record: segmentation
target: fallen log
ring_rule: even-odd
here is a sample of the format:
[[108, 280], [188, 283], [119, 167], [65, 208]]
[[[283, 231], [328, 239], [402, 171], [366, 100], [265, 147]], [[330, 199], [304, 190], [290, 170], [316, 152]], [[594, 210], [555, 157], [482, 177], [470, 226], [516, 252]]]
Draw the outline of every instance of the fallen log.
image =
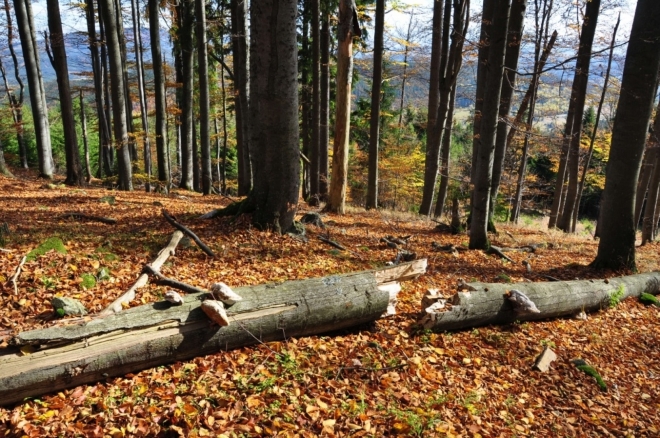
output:
[[[98, 381], [155, 366], [258, 343], [323, 333], [351, 327], [376, 320], [386, 313], [400, 287], [397, 282], [415, 278], [426, 271], [426, 259], [385, 269], [235, 289], [243, 299], [226, 309], [230, 325], [225, 327], [214, 326], [200, 307], [207, 294], [191, 294], [184, 297], [184, 303], [176, 306], [164, 301], [133, 308], [102, 318], [97, 318], [80, 325], [64, 326], [19, 333], [10, 340], [10, 347], [0, 353], [0, 405], [10, 405], [28, 397]], [[34, 350], [31, 354], [23, 355], [29, 349]]]
[[[660, 272], [653, 272], [603, 280], [585, 280], [511, 284], [488, 283], [467, 283], [469, 291], [459, 291], [446, 301], [451, 306], [427, 308], [419, 322], [424, 328], [436, 331], [457, 330], [492, 324], [504, 324], [516, 321], [538, 320], [573, 315], [583, 311], [595, 311], [615, 305], [620, 301], [631, 296], [637, 297], [644, 293], [655, 295], [660, 294]], [[523, 292], [538, 308], [540, 313], [519, 314], [504, 294], [513, 289]]]

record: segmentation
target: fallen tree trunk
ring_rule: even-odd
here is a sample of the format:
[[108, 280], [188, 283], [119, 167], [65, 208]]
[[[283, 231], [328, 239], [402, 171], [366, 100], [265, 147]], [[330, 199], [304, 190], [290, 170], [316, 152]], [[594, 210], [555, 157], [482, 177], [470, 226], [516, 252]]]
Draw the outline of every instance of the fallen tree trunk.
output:
[[[242, 300], [227, 308], [230, 325], [226, 327], [213, 326], [200, 307], [207, 294], [192, 294], [185, 296], [183, 305], [176, 306], [164, 301], [133, 308], [79, 325], [57, 327], [20, 333], [10, 340], [11, 347], [0, 354], [0, 406], [15, 403], [28, 397], [89, 383], [163, 364], [258, 343], [323, 333], [374, 321], [387, 312], [400, 288], [397, 282], [414, 278], [425, 272], [426, 260], [416, 261], [384, 269], [236, 289]], [[27, 346], [33, 346], [34, 352], [22, 356]]]
[[[480, 283], [470, 283], [463, 285], [471, 291], [465, 292], [460, 291], [447, 300], [448, 306], [435, 305], [426, 309], [420, 323], [424, 328], [436, 331], [457, 330], [492, 324], [504, 324], [516, 321], [539, 320], [577, 314], [581, 311], [595, 311], [615, 305], [620, 301], [631, 296], [637, 297], [644, 293], [656, 295], [660, 293], [660, 271], [603, 280], [586, 280], [512, 284]], [[516, 312], [510, 301], [504, 296], [506, 292], [513, 289], [520, 291], [534, 302], [540, 313], [521, 314]], [[429, 304], [429, 298], [425, 297], [425, 302]]]

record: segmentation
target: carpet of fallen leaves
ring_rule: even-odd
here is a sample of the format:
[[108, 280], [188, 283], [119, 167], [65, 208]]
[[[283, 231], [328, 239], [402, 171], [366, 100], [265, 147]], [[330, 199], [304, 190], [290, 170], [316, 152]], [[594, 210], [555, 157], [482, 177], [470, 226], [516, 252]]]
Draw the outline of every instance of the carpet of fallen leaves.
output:
[[[629, 300], [612, 309], [589, 315], [588, 320], [564, 319], [437, 334], [416, 330], [421, 298], [430, 287], [451, 294], [459, 278], [469, 281], [502, 282], [543, 281], [542, 274], [560, 279], [597, 278], [626, 274], [591, 270], [587, 265], [593, 259], [598, 245], [585, 230], [570, 237], [537, 224], [502, 226], [492, 242], [502, 246], [541, 244], [536, 254], [510, 252], [513, 264], [479, 251], [435, 252], [431, 242], [465, 248], [468, 236], [437, 232], [433, 222], [403, 213], [355, 210], [345, 216], [324, 215], [331, 237], [351, 250], [342, 252], [316, 239], [323, 230], [308, 225], [308, 243], [251, 228], [247, 217], [198, 220], [197, 216], [230, 202], [227, 198], [176, 191], [168, 196], [143, 192], [123, 193], [96, 186], [78, 188], [50, 185], [26, 175], [16, 179], [0, 178], [0, 224], [7, 222], [10, 232], [1, 246], [13, 252], [0, 252], [0, 284], [12, 275], [22, 256], [52, 236], [62, 238], [67, 254], [52, 251], [26, 263], [18, 282], [18, 295], [6, 284], [0, 291], [0, 343], [16, 332], [54, 324], [50, 299], [57, 295], [77, 298], [93, 313], [102, 309], [134, 283], [141, 270], [169, 240], [173, 230], [160, 213], [165, 207], [215, 251], [218, 257], [210, 259], [193, 244], [182, 244], [161, 270], [166, 275], [204, 288], [219, 280], [233, 287], [370, 269], [392, 260], [397, 252], [378, 241], [384, 235], [412, 235], [408, 249], [429, 260], [428, 274], [403, 285], [397, 315], [350, 331], [259, 345], [166, 365], [32, 399], [0, 410], [0, 436], [85, 436], [96, 437], [151, 436], [471, 436], [660, 436], [660, 309]], [[656, 243], [638, 249], [639, 271], [657, 270], [660, 246]], [[576, 369], [569, 360], [580, 357], [599, 370], [610, 390], [602, 393], [592, 378]], [[547, 374], [531, 370], [531, 365], [545, 344], [559, 355]], [[165, 288], [150, 285], [139, 291], [134, 305], [162, 299]], [[116, 226], [62, 216], [70, 211], [118, 219]], [[83, 281], [84, 274], [98, 276], [102, 269], [107, 274], [93, 286]], [[533, 272], [529, 273], [521, 262], [528, 257]]]

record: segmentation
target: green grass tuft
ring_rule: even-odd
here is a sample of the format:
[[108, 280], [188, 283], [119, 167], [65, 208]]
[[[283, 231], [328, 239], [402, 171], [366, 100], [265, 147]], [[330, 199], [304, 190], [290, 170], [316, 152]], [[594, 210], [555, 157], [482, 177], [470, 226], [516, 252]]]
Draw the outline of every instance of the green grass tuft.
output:
[[35, 260], [39, 256], [41, 256], [52, 250], [53, 250], [61, 254], [66, 254], [67, 252], [61, 239], [56, 237], [49, 238], [36, 248], [31, 251], [27, 254], [27, 261], [31, 261]]

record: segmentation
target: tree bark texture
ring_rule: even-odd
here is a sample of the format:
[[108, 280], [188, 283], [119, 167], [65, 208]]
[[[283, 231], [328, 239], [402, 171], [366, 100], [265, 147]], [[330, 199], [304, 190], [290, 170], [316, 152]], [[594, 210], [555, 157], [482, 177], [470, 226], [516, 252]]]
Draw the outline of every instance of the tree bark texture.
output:
[[246, 22], [247, 0], [231, 0], [231, 7], [232, 44], [234, 84], [235, 110], [238, 171], [238, 196], [246, 196], [252, 188], [253, 171], [252, 166], [253, 156], [250, 143], [249, 112], [249, 95], [247, 34]]
[[310, 18], [311, 28], [311, 74], [312, 78], [311, 101], [311, 117], [310, 121], [311, 137], [309, 152], [308, 157], [311, 162], [310, 166], [309, 177], [310, 186], [309, 203], [312, 206], [318, 206], [320, 202], [320, 108], [320, 19], [320, 0], [310, 0], [311, 6], [311, 14]]
[[507, 46], [505, 58], [505, 68], [501, 91], [494, 157], [489, 214], [491, 221], [497, 199], [503, 168], [503, 164], [506, 153], [507, 139], [509, 128], [508, 120], [514, 91], [516, 84], [516, 73], [522, 40], [524, 19], [528, 0], [512, 0], [510, 19], [508, 27]]
[[328, 195], [328, 176], [329, 158], [328, 154], [329, 142], [330, 88], [330, 43], [329, 14], [324, 11], [322, 13], [320, 66], [320, 120], [319, 143], [320, 147], [319, 156], [319, 192], [322, 200], [326, 202]]
[[300, 184], [300, 158], [299, 154], [297, 38], [296, 26], [297, 2], [293, 0], [264, 0], [251, 4], [251, 33], [250, 55], [251, 99], [250, 111], [251, 129], [251, 145], [255, 153], [254, 187], [249, 199], [255, 207], [253, 221], [262, 228], [271, 227], [281, 233], [287, 231], [293, 223], [298, 204]]
[[363, 324], [380, 318], [387, 312], [393, 296], [400, 288], [396, 282], [408, 280], [423, 274], [426, 268], [426, 259], [377, 271], [368, 271], [313, 279], [239, 288], [235, 290], [243, 299], [227, 309], [231, 325], [224, 327], [212, 325], [200, 307], [206, 293], [187, 295], [180, 307], [164, 301], [133, 308], [105, 318], [95, 319], [82, 325], [74, 325], [20, 333], [11, 342], [16, 347], [28, 345], [42, 346], [29, 356], [21, 355], [17, 348], [4, 350], [0, 355], [0, 406], [15, 403], [24, 398], [100, 380], [172, 362], [258, 343], [318, 334]]
[[99, 4], [102, 5], [102, 17], [106, 32], [106, 42], [110, 66], [113, 126], [115, 142], [117, 151], [119, 171], [118, 178], [118, 189], [129, 191], [133, 189], [130, 151], [126, 107], [126, 100], [125, 89], [120, 42], [118, 36], [117, 17], [113, 0], [99, 0]]
[[193, 138], [194, 132], [193, 109], [194, 51], [193, 37], [194, 13], [194, 0], [182, 0], [179, 6], [179, 20], [178, 35], [180, 43], [182, 84], [181, 95], [181, 113], [180, 117], [181, 127], [181, 175], [180, 188], [194, 190], [194, 169]]
[[157, 157], [158, 177], [159, 182], [169, 189], [171, 182], [171, 171], [167, 153], [168, 145], [167, 118], [167, 98], [165, 88], [165, 77], [162, 62], [162, 53], [160, 37], [159, 18], [159, 0], [148, 0], [149, 26], [152, 61], [154, 78], [155, 132], [156, 153]]
[[351, 92], [353, 65], [352, 40], [354, 36], [360, 36], [361, 32], [358, 25], [356, 8], [354, 0], [341, 0], [339, 6], [338, 45], [336, 84], [336, 107], [331, 182], [326, 210], [341, 214], [345, 214], [345, 206], [347, 186], [348, 159], [350, 124]]
[[384, 30], [385, 6], [385, 0], [376, 0], [373, 65], [373, 69], [371, 97], [370, 127], [368, 169], [368, 177], [366, 209], [377, 208], [378, 204], [378, 176], [380, 121], [380, 108], [382, 81], [383, 36]]
[[203, 195], [209, 195], [212, 191], [212, 177], [211, 154], [210, 131], [210, 103], [209, 88], [208, 65], [207, 40], [206, 34], [207, 30], [206, 17], [205, 0], [195, 0], [195, 8], [196, 22], [195, 33], [197, 41], [198, 68], [199, 88], [199, 117], [200, 135], [201, 167], [201, 187]]
[[441, 217], [444, 211], [444, 207], [446, 202], [449, 183], [449, 171], [452, 131], [454, 115], [456, 91], [456, 84], [452, 89], [449, 104], [448, 112], [444, 134], [442, 140], [440, 171], [440, 183], [434, 213], [434, 217]]
[[558, 220], [558, 227], [566, 232], [572, 232], [573, 214], [577, 215], [576, 203], [579, 181], [579, 165], [580, 145], [582, 134], [583, 120], [590, 66], [592, 48], [601, 4], [600, 0], [592, 0], [587, 3], [581, 34], [575, 74], [572, 87], [575, 91], [575, 108], [573, 116], [572, 130], [570, 134], [570, 144], [568, 158], [568, 186], [564, 208]]
[[660, 2], [649, 0], [638, 0], [624, 67], [620, 97], [615, 118], [603, 197], [601, 202], [600, 237], [597, 256], [592, 265], [596, 267], [616, 269], [626, 268], [635, 269], [635, 235], [634, 212], [635, 192], [647, 133], [655, 95], [657, 71], [660, 66], [660, 27], [656, 25], [660, 20]]
[[[476, 149], [477, 155], [470, 229], [470, 235], [469, 248], [474, 249], [488, 249], [490, 245], [487, 234], [494, 153], [501, 91], [507, 40], [507, 33], [511, 0], [498, 0], [493, 19], [491, 44], [488, 56], [488, 72], [485, 83], [482, 110], [479, 118], [480, 132], [477, 140], [478, 148]], [[477, 117], [475, 114], [475, 125]]]
[[[583, 311], [596, 311], [607, 308], [628, 297], [637, 297], [644, 293], [656, 295], [660, 293], [660, 273], [655, 272], [603, 280], [586, 280], [513, 284], [487, 283], [472, 283], [468, 285], [476, 290], [465, 292], [458, 292], [449, 299], [451, 307], [425, 313], [420, 322], [424, 328], [436, 331], [458, 330], [493, 324], [505, 324], [514, 322], [546, 319], [573, 315]], [[504, 295], [511, 288], [523, 293], [534, 302], [540, 313], [528, 314], [518, 314]]]
[[32, 11], [31, 2], [27, 0], [14, 0], [14, 8], [20, 37], [23, 56], [28, 83], [31, 107], [35, 132], [40, 178], [52, 179], [54, 171], [48, 114], [39, 58], [39, 54]]

